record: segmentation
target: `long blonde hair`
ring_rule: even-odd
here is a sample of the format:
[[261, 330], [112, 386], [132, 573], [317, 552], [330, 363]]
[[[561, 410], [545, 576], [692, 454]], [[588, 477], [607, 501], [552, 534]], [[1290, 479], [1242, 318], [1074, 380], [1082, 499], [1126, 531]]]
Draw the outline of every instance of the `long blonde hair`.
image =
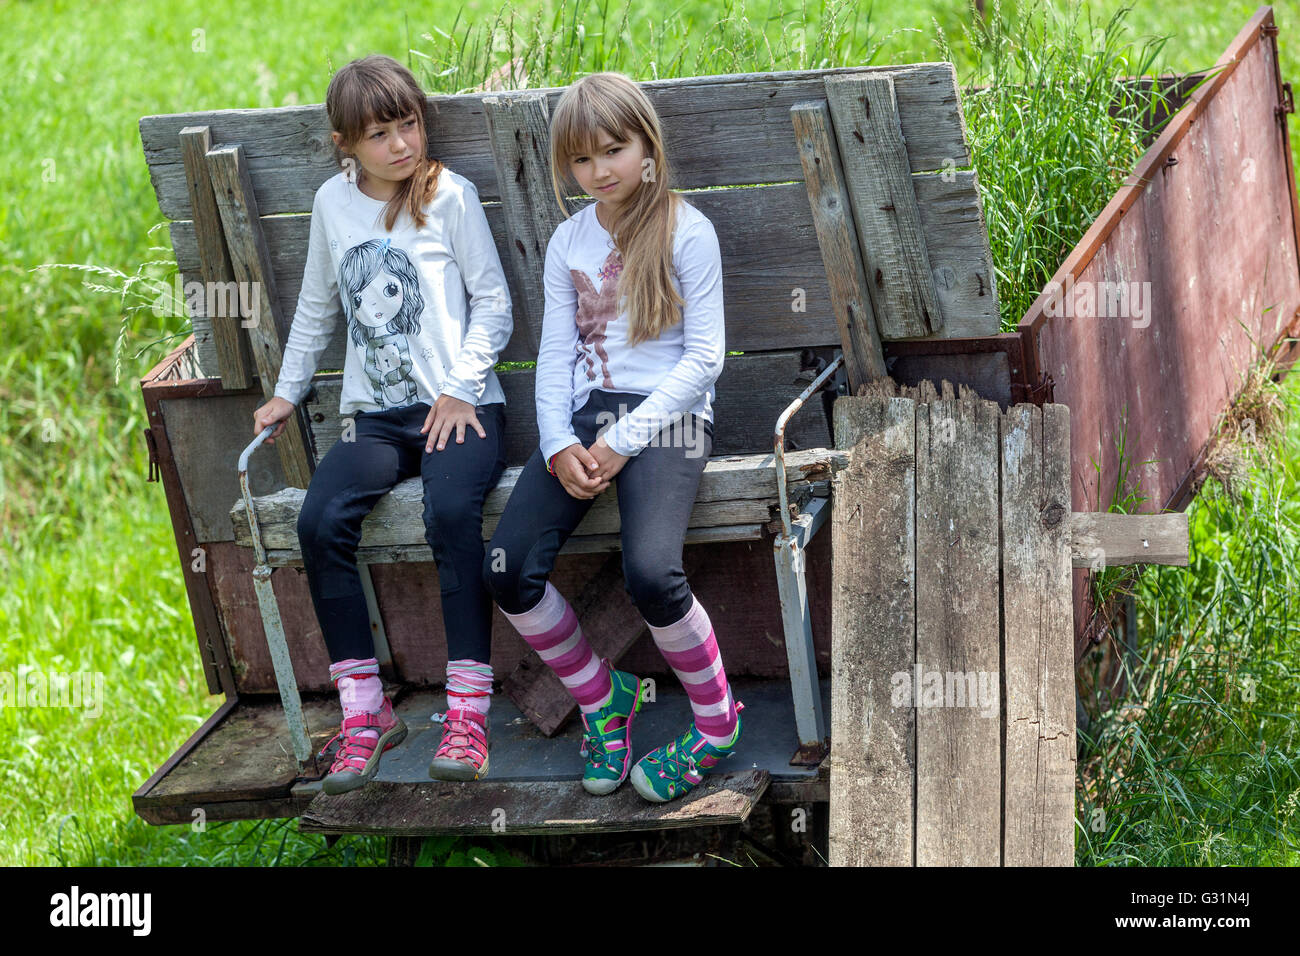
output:
[[[350, 151], [365, 133], [368, 124], [400, 121], [413, 112], [417, 119], [421, 146], [412, 175], [398, 183], [397, 190], [384, 207], [386, 229], [390, 231], [404, 207], [418, 228], [426, 224], [424, 208], [434, 198], [443, 165], [438, 159], [429, 159], [425, 114], [426, 97], [412, 73], [395, 59], [381, 54], [373, 54], [352, 61], [338, 70], [330, 81], [326, 97], [326, 109], [333, 130], [342, 136], [342, 151]], [[359, 162], [356, 167], [359, 182], [363, 172]], [[336, 146], [336, 159], [343, 160]]]
[[633, 345], [658, 336], [681, 320], [682, 297], [672, 285], [672, 250], [678, 207], [686, 201], [670, 189], [671, 174], [657, 113], [639, 85], [623, 74], [605, 71], [580, 78], [562, 94], [550, 123], [552, 184], [559, 207], [567, 213], [564, 195], [581, 191], [568, 168], [572, 156], [593, 156], [599, 130], [622, 142], [639, 136], [651, 166], [643, 167], [641, 186], [618, 209], [609, 230], [625, 264], [619, 279], [620, 311], [625, 307], [629, 320], [628, 344]]

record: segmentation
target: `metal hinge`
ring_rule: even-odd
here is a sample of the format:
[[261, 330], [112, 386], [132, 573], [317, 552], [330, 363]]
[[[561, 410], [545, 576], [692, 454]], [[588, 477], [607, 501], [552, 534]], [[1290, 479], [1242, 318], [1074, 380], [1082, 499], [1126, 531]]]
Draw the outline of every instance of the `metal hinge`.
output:
[[149, 458], [149, 467], [148, 482], [157, 482], [160, 478], [160, 462], [155, 439], [150, 428], [144, 428], [144, 434], [148, 448]]
[[1012, 383], [1012, 404], [1030, 403], [1040, 405], [1052, 402], [1054, 394], [1054, 381], [1049, 373], [1033, 386], [1027, 386], [1021, 383]]
[[1280, 119], [1287, 114], [1294, 113], [1295, 109], [1292, 87], [1289, 81], [1282, 84], [1283, 98], [1282, 103], [1275, 107], [1275, 116]]
[[1279, 29], [1276, 23], [1267, 23], [1261, 26], [1261, 34], [1266, 37], [1275, 37], [1279, 34]]

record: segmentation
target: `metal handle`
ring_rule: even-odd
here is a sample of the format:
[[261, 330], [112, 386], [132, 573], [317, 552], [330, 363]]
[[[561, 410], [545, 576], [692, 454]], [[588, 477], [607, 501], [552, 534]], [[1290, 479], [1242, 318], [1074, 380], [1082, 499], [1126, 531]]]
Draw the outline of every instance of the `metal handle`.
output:
[[825, 381], [844, 363], [844, 357], [841, 352], [785, 410], [777, 420], [774, 439], [780, 511], [785, 536], [790, 536], [792, 532], [789, 510], [786, 477], [784, 463], [784, 434], [786, 425], [791, 416], [800, 409], [805, 401], [820, 388]]

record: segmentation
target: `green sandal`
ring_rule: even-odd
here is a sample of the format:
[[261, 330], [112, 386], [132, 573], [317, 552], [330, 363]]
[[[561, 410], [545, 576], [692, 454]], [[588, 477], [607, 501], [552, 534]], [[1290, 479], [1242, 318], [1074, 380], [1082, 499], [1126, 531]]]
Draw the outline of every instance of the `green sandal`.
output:
[[586, 759], [582, 784], [588, 792], [597, 795], [606, 795], [617, 789], [627, 777], [630, 765], [630, 729], [632, 721], [641, 706], [640, 682], [638, 678], [629, 673], [616, 670], [605, 660], [612, 678], [613, 694], [610, 703], [596, 713], [581, 713], [584, 730], [584, 737], [581, 753]]
[[733, 756], [741, 735], [741, 717], [742, 703], [736, 701], [737, 725], [730, 744], [721, 748], [713, 746], [702, 736], [693, 721], [689, 730], [675, 740], [643, 757], [630, 772], [633, 786], [642, 797], [652, 802], [663, 803], [685, 795], [703, 780], [703, 772], [711, 769], [722, 759]]

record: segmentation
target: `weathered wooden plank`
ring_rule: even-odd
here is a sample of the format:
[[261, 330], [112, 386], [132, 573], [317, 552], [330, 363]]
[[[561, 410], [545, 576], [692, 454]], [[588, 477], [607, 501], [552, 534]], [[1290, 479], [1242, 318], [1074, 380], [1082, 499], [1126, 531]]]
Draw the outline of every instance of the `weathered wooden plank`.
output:
[[507, 247], [512, 264], [525, 293], [520, 303], [534, 350], [540, 346], [545, 306], [544, 269], [547, 245], [555, 230], [565, 218], [565, 211], [558, 206], [550, 180], [550, 150], [549, 117], [545, 94], [537, 92], [528, 95], [511, 97], [489, 96], [482, 101], [508, 232]]
[[[788, 182], [800, 179], [800, 162], [788, 129], [788, 110], [794, 102], [822, 97], [822, 80], [826, 75], [887, 70], [896, 75], [895, 83], [908, 159], [913, 172], [941, 169], [950, 158], [959, 168], [970, 165], [953, 66], [945, 62], [904, 66], [843, 68], [659, 80], [641, 84], [660, 115], [678, 187]], [[264, 215], [309, 211], [316, 188], [338, 171], [323, 103], [262, 109], [223, 110], [146, 116], [139, 123], [142, 144], [161, 210], [168, 219], [192, 219], [176, 136], [184, 126], [209, 125], [215, 142], [243, 144]], [[483, 115], [483, 98], [528, 95], [532, 90], [428, 97], [425, 123], [432, 149], [441, 160], [476, 183], [484, 200], [501, 198]], [[549, 114], [563, 90], [545, 89]], [[740, 142], [745, 149], [728, 148]]]
[[[718, 235], [722, 255], [727, 346], [730, 350], [745, 351], [840, 345], [826, 270], [808, 266], [823, 261], [806, 189], [798, 183], [751, 188], [684, 192], [685, 197], [710, 219]], [[972, 171], [958, 171], [946, 180], [942, 173], [912, 176], [945, 324], [935, 338], [996, 334], [999, 320], [986, 228]], [[293, 316], [305, 266], [310, 215], [264, 216], [261, 223], [272, 260], [281, 312]], [[484, 206], [514, 303], [530, 300], [515, 262], [502, 206], [494, 203]], [[171, 238], [181, 272], [197, 272], [201, 266], [192, 222], [172, 223]], [[342, 369], [346, 335], [341, 323], [320, 359], [320, 369]], [[501, 361], [529, 361], [537, 356], [528, 336], [517, 331], [501, 354]], [[196, 335], [201, 337], [209, 326], [201, 316], [194, 320]], [[755, 223], [762, 223], [764, 242], [754, 242]], [[214, 368], [201, 346], [200, 359]]]
[[1005, 412], [1000, 453], [1002, 477], [1002, 549], [1005, 700], [1004, 864], [1010, 866], [1072, 866], [1074, 857], [1076, 751], [1074, 665], [1069, 541], [1071, 520], [1070, 417], [1067, 406], [1021, 404]]
[[852, 216], [851, 202], [840, 161], [828, 105], [824, 100], [797, 104], [791, 108], [791, 118], [799, 148], [807, 190], [845, 360], [845, 369], [852, 395], [860, 385], [886, 375], [881, 343]]
[[916, 472], [916, 667], [905, 683], [916, 704], [916, 865], [999, 865], [1001, 816], [999, 562], [998, 407], [962, 387], [955, 397], [949, 386], [918, 405]]
[[[228, 254], [205, 155], [211, 147], [210, 130], [206, 127], [187, 127], [181, 131], [180, 138], [191, 206], [194, 211], [193, 225], [202, 264], [202, 279], [205, 291], [216, 284], [233, 286], [235, 274]], [[236, 295], [234, 309], [217, 309], [213, 299], [205, 294], [199, 301], [204, 320], [211, 326], [216, 362], [215, 368], [227, 388], [241, 389], [249, 386], [253, 372], [253, 362], [247, 339], [240, 326], [239, 301]]]
[[766, 770], [744, 770], [729, 774], [708, 775], [701, 785], [681, 799], [658, 805], [643, 799], [628, 785], [607, 796], [593, 797], [572, 781], [533, 783], [495, 783], [488, 779], [468, 784], [446, 783], [411, 784], [373, 781], [363, 788], [335, 796], [321, 795], [314, 799], [299, 823], [302, 833], [380, 833], [394, 835], [428, 835], [448, 833], [463, 835], [520, 835], [572, 832], [632, 831], [742, 823], [765, 791], [770, 778]]
[[835, 446], [853, 451], [850, 464], [834, 478], [832, 537], [833, 588], [831, 598], [832, 631], [831, 646], [830, 863], [834, 866], [884, 865], [905, 866], [914, 863], [915, 712], [908, 702], [898, 706], [892, 699], [889, 675], [911, 673], [915, 656], [915, 402], [908, 399], [847, 398], [835, 401]]
[[[684, 541], [685, 545], [714, 544], [762, 540], [767, 533], [765, 523], [688, 529]], [[389, 564], [433, 561], [433, 555], [426, 543], [416, 544], [358, 548], [357, 555], [360, 564]], [[621, 536], [617, 534], [572, 535], [560, 550], [561, 555], [593, 554], [622, 551]], [[271, 550], [266, 553], [270, 567], [302, 567], [301, 553], [296, 550]]]
[[[275, 295], [274, 274], [268, 250], [261, 232], [257, 202], [240, 146], [211, 150], [206, 158], [236, 280], [248, 284], [254, 314], [250, 317], [249, 338], [264, 397], [271, 397], [282, 358], [282, 344], [288, 335], [288, 325], [283, 318]], [[306, 431], [301, 413], [297, 412], [288, 419], [275, 445], [281, 458], [286, 480], [302, 488], [306, 487], [312, 472], [312, 462], [306, 442]]]
[[942, 328], [943, 322], [909, 167], [907, 163], [893, 81], [890, 74], [827, 77], [825, 87], [852, 205], [852, 214], [870, 281], [869, 286], [882, 338], [899, 338], [932, 334]]
[[[800, 352], [781, 352], [729, 356], [716, 385], [712, 457], [751, 453], [772, 448], [775, 422], [788, 405], [807, 385], [806, 379], [800, 378]], [[535, 369], [517, 369], [497, 373], [506, 398], [506, 460], [509, 465], [524, 464], [537, 448], [539, 440], [535, 412]], [[321, 458], [341, 435], [342, 421], [338, 413], [341, 375], [316, 378], [314, 394], [303, 401], [317, 454]], [[792, 417], [787, 427], [787, 449], [826, 448], [829, 444], [829, 430], [821, 402], [811, 400]]]
[[1111, 566], [1139, 564], [1160, 564], [1178, 566], [1189, 566], [1188, 516], [1185, 512], [1154, 515], [1120, 514], [1092, 512], [1073, 512], [1070, 545], [1072, 566], [1096, 569]]
[[[772, 468], [755, 455], [752, 470], [724, 470], [711, 475], [707, 467], [701, 483], [708, 486], [697, 500], [691, 516], [692, 528], [761, 524], [770, 520], [777, 501]], [[361, 547], [381, 547], [417, 545], [424, 540], [423, 507], [424, 488], [420, 477], [403, 480], [381, 499], [362, 525]], [[296, 522], [306, 491], [290, 487], [254, 499], [264, 547], [281, 550], [298, 549]], [[581, 535], [618, 534], [620, 527], [616, 487], [612, 487], [599, 496], [575, 533]], [[483, 508], [483, 537], [490, 539], [523, 468], [518, 466], [508, 469], [486, 499]], [[241, 497], [230, 511], [236, 544], [253, 546]], [[788, 484], [788, 493], [793, 501], [811, 496], [813, 483], [801, 478]], [[828, 463], [834, 460], [828, 455], [822, 455]]]

